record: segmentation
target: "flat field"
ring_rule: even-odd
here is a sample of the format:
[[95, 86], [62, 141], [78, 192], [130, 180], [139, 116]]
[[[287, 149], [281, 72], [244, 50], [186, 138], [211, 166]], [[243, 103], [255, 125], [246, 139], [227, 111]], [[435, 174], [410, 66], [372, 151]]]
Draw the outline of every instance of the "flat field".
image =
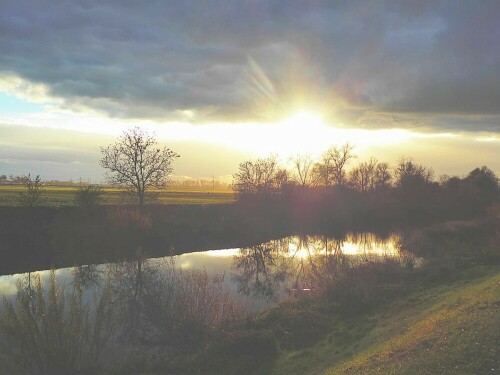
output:
[[[230, 189], [194, 188], [182, 187], [175, 186], [164, 190], [158, 191], [158, 200], [154, 203], [165, 204], [214, 204], [231, 203], [235, 200], [233, 191]], [[43, 205], [50, 206], [71, 206], [75, 205], [75, 194], [77, 190], [77, 186], [53, 185], [45, 185], [43, 195], [45, 200]], [[0, 207], [4, 206], [20, 206], [20, 194], [26, 191], [25, 187], [21, 185], [0, 185]], [[115, 205], [128, 203], [119, 189], [107, 186], [103, 188], [102, 198], [103, 198], [102, 204], [107, 205]]]

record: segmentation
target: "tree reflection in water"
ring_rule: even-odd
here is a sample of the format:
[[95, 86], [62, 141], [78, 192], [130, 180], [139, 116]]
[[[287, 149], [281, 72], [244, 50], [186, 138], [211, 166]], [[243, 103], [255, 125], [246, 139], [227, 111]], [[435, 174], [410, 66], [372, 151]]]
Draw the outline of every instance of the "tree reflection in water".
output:
[[367, 263], [390, 262], [401, 265], [405, 268], [413, 267], [416, 263], [415, 257], [401, 248], [400, 236], [394, 235], [385, 238], [369, 233], [361, 234], [349, 234], [334, 238], [323, 236], [295, 236], [272, 241], [256, 246], [241, 249], [238, 255], [234, 257], [232, 268], [232, 280], [236, 283], [239, 292], [259, 298], [264, 298], [271, 301], [276, 301], [292, 294], [296, 296], [306, 293], [320, 293], [326, 288], [338, 282], [345, 277], [350, 270]]
[[98, 265], [84, 265], [76, 267], [72, 270], [73, 276], [73, 285], [80, 288], [84, 289], [88, 289], [92, 287], [97, 287], [101, 284], [103, 276], [103, 272]]
[[242, 293], [247, 296], [262, 297], [269, 300], [276, 300], [276, 299], [283, 284], [288, 278], [292, 272], [290, 258], [288, 254], [291, 238], [285, 238], [258, 245], [241, 249], [238, 255], [235, 256], [232, 268], [233, 269], [232, 280], [237, 284], [238, 292]]

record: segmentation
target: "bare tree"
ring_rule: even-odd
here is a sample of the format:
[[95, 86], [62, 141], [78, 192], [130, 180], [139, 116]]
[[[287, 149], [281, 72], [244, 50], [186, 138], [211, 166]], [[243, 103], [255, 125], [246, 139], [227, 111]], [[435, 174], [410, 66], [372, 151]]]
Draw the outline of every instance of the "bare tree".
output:
[[310, 154], [298, 154], [290, 158], [290, 162], [292, 163], [293, 171], [293, 178], [296, 183], [301, 186], [308, 186], [312, 185], [314, 181], [314, 177], [313, 172], [314, 161]]
[[350, 172], [350, 182], [353, 188], [359, 191], [364, 192], [372, 190], [375, 188], [376, 171], [378, 162], [373, 157], [369, 161], [360, 163], [357, 167], [353, 168]]
[[375, 175], [375, 186], [379, 189], [388, 187], [391, 183], [392, 177], [390, 170], [389, 164], [385, 162], [380, 162], [382, 163], [378, 163], [376, 168]]
[[355, 156], [353, 153], [354, 146], [348, 143], [341, 146], [331, 146], [322, 156], [320, 162], [315, 165], [315, 173], [318, 180], [325, 186], [329, 186], [335, 184], [339, 186], [345, 184], [346, 176], [346, 168], [348, 164]]
[[313, 172], [315, 179], [320, 185], [329, 186], [333, 185], [334, 167], [333, 163], [332, 154], [329, 149], [326, 152], [322, 154], [320, 161], [314, 165]]
[[147, 198], [151, 196], [151, 188], [160, 188], [165, 187], [168, 182], [168, 178], [173, 170], [172, 163], [179, 155], [166, 147], [160, 148], [156, 139], [152, 136], [137, 127], [125, 132], [117, 142], [105, 148], [101, 148], [102, 158], [99, 163], [103, 168], [108, 169], [106, 176], [108, 182], [114, 185], [124, 187], [130, 193], [134, 195], [141, 207], [144, 204]]
[[359, 165], [351, 170], [349, 174], [349, 181], [351, 186], [356, 190], [364, 192], [383, 188], [389, 186], [392, 177], [389, 170], [389, 165], [384, 162], [378, 162], [373, 156], [369, 161], [360, 163]]
[[339, 147], [335, 147], [330, 149], [331, 150], [334, 169], [334, 178], [335, 182], [339, 187], [345, 184], [346, 170], [348, 163], [356, 156], [353, 154], [354, 146], [348, 143], [347, 143]]
[[240, 196], [246, 196], [256, 194], [266, 194], [278, 192], [284, 184], [286, 184], [288, 180], [288, 173], [279, 167], [276, 156], [272, 156], [267, 158], [247, 161], [243, 162], [239, 166], [238, 172], [233, 176], [234, 180], [233, 187], [236, 193]]

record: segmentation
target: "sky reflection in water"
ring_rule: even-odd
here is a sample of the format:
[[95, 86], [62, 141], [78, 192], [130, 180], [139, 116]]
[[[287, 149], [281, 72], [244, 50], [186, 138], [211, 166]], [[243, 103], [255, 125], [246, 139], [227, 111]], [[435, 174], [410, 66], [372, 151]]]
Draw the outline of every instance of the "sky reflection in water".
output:
[[[160, 272], [171, 272], [171, 265], [180, 270], [197, 270], [206, 271], [209, 276], [224, 274], [224, 285], [234, 297], [244, 301], [251, 310], [262, 310], [299, 292], [313, 292], [323, 280], [330, 280], [338, 270], [339, 264], [355, 267], [358, 263], [383, 261], [389, 258], [399, 260], [404, 267], [414, 267], [419, 261], [401, 248], [401, 239], [397, 234], [382, 238], [370, 233], [363, 233], [335, 239], [322, 236], [293, 236], [271, 241], [253, 247], [216, 250], [188, 253], [176, 256], [150, 259], [144, 261], [145, 269], [154, 269]], [[54, 271], [58, 283], [67, 287], [74, 285], [76, 278], [88, 289], [88, 295], [99, 289], [108, 271], [117, 265], [103, 264], [104, 265], [58, 269]], [[9, 299], [15, 298], [18, 283], [27, 283], [29, 273], [12, 275], [0, 276], [0, 295], [4, 295]], [[32, 278], [36, 273], [41, 277], [42, 285], [46, 285], [50, 277], [50, 271], [31, 272]]]

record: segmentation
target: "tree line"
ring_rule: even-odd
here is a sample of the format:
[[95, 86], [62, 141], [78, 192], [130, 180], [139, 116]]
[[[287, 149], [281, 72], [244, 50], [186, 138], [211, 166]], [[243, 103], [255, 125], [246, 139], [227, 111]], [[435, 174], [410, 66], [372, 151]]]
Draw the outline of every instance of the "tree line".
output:
[[436, 180], [432, 169], [416, 162], [411, 158], [404, 157], [398, 160], [396, 165], [392, 166], [373, 157], [350, 168], [357, 156], [353, 152], [354, 146], [347, 143], [341, 146], [333, 146], [326, 150], [316, 161], [308, 154], [297, 154], [289, 159], [291, 167], [285, 168], [280, 166], [277, 156], [273, 155], [268, 157], [242, 162], [234, 176], [233, 188], [240, 198], [258, 194], [277, 194], [282, 193], [291, 188], [326, 188], [349, 189], [360, 192], [368, 192], [391, 188], [413, 190], [429, 185], [445, 187], [456, 187], [461, 183], [472, 183], [492, 194], [498, 189], [498, 180], [494, 172], [485, 166], [474, 169], [463, 179], [456, 176], [451, 177], [445, 175]]
[[[420, 164], [409, 158], [402, 158], [392, 166], [373, 157], [366, 161], [354, 163], [357, 158], [352, 144], [347, 143], [339, 146], [332, 146], [316, 159], [307, 154], [298, 154], [290, 158], [290, 168], [284, 168], [280, 164], [276, 155], [242, 162], [233, 177], [233, 188], [239, 200], [258, 197], [281, 196], [299, 192], [326, 191], [368, 193], [394, 192], [407, 201], [429, 199], [431, 195], [439, 191], [445, 191], [457, 198], [474, 197], [475, 201], [490, 202], [498, 198], [498, 180], [494, 172], [485, 166], [474, 169], [465, 178], [442, 176], [436, 180], [432, 169]], [[115, 143], [101, 149], [100, 165], [106, 170], [106, 181], [122, 189], [125, 195], [141, 206], [156, 199], [158, 190], [166, 187], [173, 170], [173, 163], [180, 155], [166, 147], [160, 147], [155, 137], [138, 128], [134, 128], [125, 132]], [[27, 206], [41, 205], [44, 201], [43, 195], [44, 185], [39, 176], [33, 178], [29, 175], [24, 177], [16, 177], [15, 182], [24, 184], [28, 190], [20, 195], [20, 204]], [[75, 201], [78, 205], [90, 207], [97, 205], [102, 199], [102, 189], [100, 185], [80, 184], [75, 195]], [[0, 183], [8, 181], [7, 176], [0, 176]], [[211, 183], [215, 186], [215, 180]]]
[[347, 144], [340, 146], [333, 146], [315, 160], [309, 155], [297, 155], [291, 158], [289, 168], [282, 168], [276, 156], [245, 161], [239, 165], [238, 171], [234, 175], [233, 187], [239, 203], [245, 205], [248, 212], [264, 215], [269, 215], [281, 212], [282, 218], [293, 217], [294, 226], [306, 230], [331, 230], [338, 226], [381, 223], [421, 223], [439, 220], [464, 218], [481, 214], [499, 199], [498, 179], [493, 171], [485, 166], [475, 168], [464, 177], [452, 176], [435, 177], [433, 170], [409, 158], [401, 158], [393, 165], [379, 161], [375, 158], [355, 163], [356, 156], [352, 145]]

